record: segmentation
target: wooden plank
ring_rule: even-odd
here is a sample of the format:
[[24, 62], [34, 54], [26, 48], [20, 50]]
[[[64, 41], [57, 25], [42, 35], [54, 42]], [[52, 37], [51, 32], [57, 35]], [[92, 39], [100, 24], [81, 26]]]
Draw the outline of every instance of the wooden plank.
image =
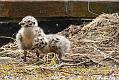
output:
[[76, 1], [42, 1], [40, 2], [0, 2], [0, 17], [7, 17], [16, 18], [23, 17], [27, 15], [31, 15], [37, 17], [43, 18], [46, 17], [44, 18], [60, 17], [80, 17], [78, 18], [83, 17], [94, 17], [98, 16], [94, 14], [98, 14], [98, 15], [102, 13], [112, 13], [119, 12], [119, 6], [118, 8], [119, 2], [92, 2]]
[[1, 6], [0, 9], [0, 16], [2, 17], [6, 16], [4, 17], [22, 17], [28, 15], [32, 15], [36, 17], [52, 17], [56, 16], [54, 17], [61, 16], [66, 16], [65, 11], [65, 6], [64, 2], [13, 2], [15, 3], [9, 2], [1, 2], [0, 5]]
[[91, 3], [87, 2], [80, 2], [82, 3], [78, 2], [71, 2], [70, 6], [71, 4], [70, 9], [71, 9], [70, 12], [70, 16], [75, 17], [95, 17], [103, 13], [118, 13], [119, 11], [119, 2], [89, 2]]
[[0, 1], [11, 2], [27, 2], [25, 1], [29, 2], [33, 1], [31, 2], [38, 1], [83, 1], [84, 3], [84, 1], [88, 2], [86, 1], [94, 2], [99, 1], [97, 2], [102, 1], [106, 1], [119, 2], [119, 0], [0, 0]]

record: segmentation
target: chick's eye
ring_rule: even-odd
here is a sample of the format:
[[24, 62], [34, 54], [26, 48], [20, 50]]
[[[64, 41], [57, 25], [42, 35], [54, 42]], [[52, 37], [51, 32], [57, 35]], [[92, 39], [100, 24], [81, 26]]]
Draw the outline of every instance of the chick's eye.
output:
[[30, 22], [30, 20], [27, 21]]
[[32, 23], [35, 24], [35, 22]]
[[41, 38], [40, 41], [43, 41]]

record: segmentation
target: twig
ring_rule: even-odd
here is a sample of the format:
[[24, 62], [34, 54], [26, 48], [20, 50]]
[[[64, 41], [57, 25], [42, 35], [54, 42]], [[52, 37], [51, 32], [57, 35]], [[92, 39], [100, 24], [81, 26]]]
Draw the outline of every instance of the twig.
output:
[[80, 65], [88, 62], [90, 61], [85, 61], [75, 64], [68, 64], [64, 63], [59, 65], [58, 68], [65, 66], [80, 66]]
[[75, 73], [67, 71], [61, 71], [56, 69], [52, 69], [44, 67], [42, 67], [40, 66], [41, 69], [46, 70], [53, 72], [56, 72], [54, 71], [59, 72], [68, 73], [69, 74], [80, 75], [79, 73]]
[[80, 42], [84, 42], [91, 43], [96, 43], [100, 41], [97, 41], [87, 39], [81, 39]]
[[104, 56], [104, 58], [107, 58], [111, 55], [108, 55], [102, 51], [98, 49], [98, 48], [94, 43], [92, 47], [96, 52], [98, 52]]
[[9, 50], [5, 50], [1, 52], [0, 51], [0, 55], [2, 53], [13, 52], [15, 51]]
[[45, 67], [40, 67], [42, 66], [38, 67], [43, 70], [47, 70], [53, 72], [61, 72], [71, 74], [83, 76], [87, 76], [98, 75], [104, 75], [102, 76], [106, 75], [104, 76], [110, 75], [114, 73], [114, 71], [112, 71], [106, 74], [102, 73], [95, 73], [89, 74], [91, 73], [85, 74], [87, 73], [82, 74], [78, 72], [79, 73], [76, 73], [72, 71], [73, 72], [70, 71], [60, 70], [47, 68]]
[[16, 39], [12, 37], [2, 36], [0, 36], [0, 38], [6, 38], [11, 39], [15, 41], [16, 41]]
[[109, 58], [114, 60], [115, 62], [119, 63], [119, 61], [111, 56], [112, 55], [109, 55], [105, 53], [98, 49], [96, 45], [94, 44], [93, 43], [94, 47], [92, 46], [94, 49], [96, 51], [103, 55], [105, 59]]

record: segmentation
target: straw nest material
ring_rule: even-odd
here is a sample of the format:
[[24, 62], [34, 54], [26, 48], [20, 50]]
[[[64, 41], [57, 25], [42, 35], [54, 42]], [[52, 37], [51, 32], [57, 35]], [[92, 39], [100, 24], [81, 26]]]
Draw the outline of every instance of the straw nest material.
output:
[[[107, 66], [119, 65], [119, 41], [118, 43], [119, 37], [119, 17], [117, 13], [112, 13], [114, 14], [102, 14], [98, 16], [98, 17], [88, 24], [86, 25], [82, 25], [78, 26], [72, 25], [70, 26], [66, 29], [56, 34], [67, 36], [66, 37], [71, 41], [72, 45], [71, 50], [69, 54], [67, 54], [65, 60], [64, 58], [64, 62], [71, 62], [77, 64], [88, 66], [97, 65], [109, 65]], [[15, 43], [8, 43], [8, 44], [1, 47], [0, 50], [1, 50], [0, 55], [4, 55], [3, 54], [2, 52], [9, 51], [7, 52], [11, 51], [14, 52], [14, 57], [19, 57], [18, 53], [18, 49]], [[30, 53], [31, 55], [33, 54], [31, 53]]]

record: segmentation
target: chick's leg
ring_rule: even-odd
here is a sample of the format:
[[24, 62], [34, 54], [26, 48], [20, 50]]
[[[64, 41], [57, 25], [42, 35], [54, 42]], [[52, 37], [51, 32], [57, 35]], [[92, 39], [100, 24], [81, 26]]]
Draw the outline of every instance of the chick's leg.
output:
[[24, 59], [23, 57], [24, 62], [28, 61], [26, 60], [27, 52], [28, 51], [24, 50]]

